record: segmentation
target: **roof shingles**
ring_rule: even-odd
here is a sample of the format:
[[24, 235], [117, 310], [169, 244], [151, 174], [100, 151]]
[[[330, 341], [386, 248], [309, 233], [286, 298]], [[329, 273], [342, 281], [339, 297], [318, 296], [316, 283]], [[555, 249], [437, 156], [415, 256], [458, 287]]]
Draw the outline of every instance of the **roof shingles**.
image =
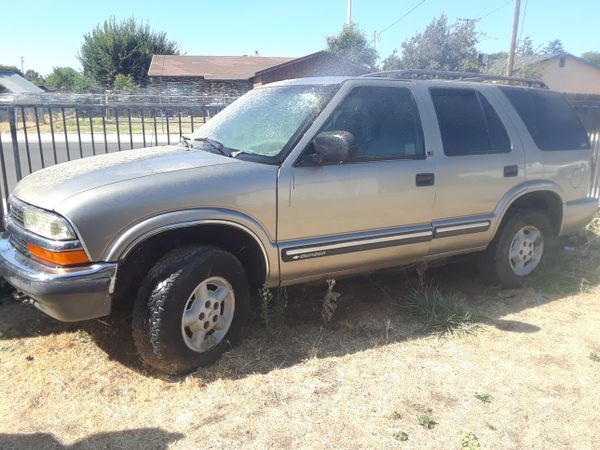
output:
[[180, 55], [154, 55], [148, 73], [149, 77], [200, 77], [210, 80], [247, 80], [253, 77], [259, 71], [290, 61], [296, 58], [282, 57], [242, 56], [202, 56]]

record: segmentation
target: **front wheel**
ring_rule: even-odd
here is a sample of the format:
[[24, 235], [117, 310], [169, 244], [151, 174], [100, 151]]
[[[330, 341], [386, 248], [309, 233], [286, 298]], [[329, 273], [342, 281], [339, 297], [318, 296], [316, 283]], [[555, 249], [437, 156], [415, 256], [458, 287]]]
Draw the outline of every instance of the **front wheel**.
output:
[[526, 212], [517, 212], [507, 219], [486, 251], [481, 254], [479, 260], [479, 270], [486, 281], [500, 285], [505, 288], [513, 288], [521, 286], [525, 280], [539, 270], [546, 260], [550, 249], [554, 246], [555, 235], [554, 230], [546, 215], [538, 211], [530, 211]]
[[132, 325], [134, 341], [143, 362], [151, 367], [170, 374], [183, 374], [214, 362], [238, 340], [249, 309], [248, 281], [242, 265], [232, 254], [211, 246], [191, 246], [176, 249], [163, 256], [152, 268], [140, 286], [135, 303]]

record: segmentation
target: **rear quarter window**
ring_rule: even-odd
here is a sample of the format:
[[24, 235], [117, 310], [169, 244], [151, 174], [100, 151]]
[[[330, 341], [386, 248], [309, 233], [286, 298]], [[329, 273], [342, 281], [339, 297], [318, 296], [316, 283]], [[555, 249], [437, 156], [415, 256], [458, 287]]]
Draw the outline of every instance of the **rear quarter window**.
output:
[[509, 87], [500, 87], [523, 121], [538, 148], [547, 151], [589, 149], [590, 145], [587, 134], [576, 113], [561, 93], [550, 91]]

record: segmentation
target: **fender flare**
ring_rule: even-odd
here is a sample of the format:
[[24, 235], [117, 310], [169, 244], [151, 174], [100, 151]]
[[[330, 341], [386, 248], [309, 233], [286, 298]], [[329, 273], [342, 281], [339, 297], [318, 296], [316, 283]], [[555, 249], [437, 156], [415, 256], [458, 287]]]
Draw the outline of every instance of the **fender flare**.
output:
[[258, 244], [264, 259], [266, 275], [265, 281], [269, 281], [272, 274], [272, 267], [279, 267], [273, 263], [273, 255], [277, 256], [277, 247], [272, 242], [265, 230], [258, 222], [246, 215], [230, 210], [213, 208], [205, 209], [183, 210], [160, 214], [143, 220], [130, 227], [123, 232], [112, 242], [108, 245], [103, 253], [103, 261], [116, 261], [124, 259], [134, 248], [150, 238], [167, 231], [204, 225], [217, 224], [234, 227], [246, 233]]
[[520, 198], [528, 194], [536, 192], [550, 192], [556, 195], [560, 200], [562, 205], [564, 203], [563, 198], [563, 189], [556, 183], [550, 180], [536, 180], [532, 181], [527, 181], [511, 188], [502, 198], [496, 207], [493, 214], [496, 219], [492, 225], [492, 236], [495, 236], [498, 229], [510, 207]]

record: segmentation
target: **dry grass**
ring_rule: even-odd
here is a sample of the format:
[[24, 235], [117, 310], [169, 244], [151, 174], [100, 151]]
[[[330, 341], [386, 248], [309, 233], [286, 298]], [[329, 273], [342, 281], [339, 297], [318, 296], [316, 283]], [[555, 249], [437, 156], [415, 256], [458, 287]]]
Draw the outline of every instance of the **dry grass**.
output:
[[[92, 321], [84, 324], [60, 324], [29, 307], [5, 300], [0, 309], [0, 448], [49, 448], [78, 443], [76, 448], [288, 448], [487, 448], [518, 449], [596, 448], [600, 439], [600, 366], [591, 355], [600, 354], [600, 287], [598, 281], [600, 250], [581, 241], [574, 250], [562, 251], [550, 270], [525, 288], [504, 293], [483, 285], [468, 264], [451, 265], [427, 273], [427, 281], [459, 295], [463, 304], [481, 319], [476, 333], [432, 333], [424, 330], [423, 322], [395, 308], [418, 279], [396, 270], [339, 281], [335, 288], [341, 295], [333, 320], [325, 327], [320, 317], [325, 286], [289, 288], [286, 323], [268, 332], [262, 327], [259, 312], [248, 328], [244, 342], [215, 365], [182, 379], [167, 379], [143, 369], [135, 357], [125, 319]], [[568, 273], [566, 286], [546, 282], [557, 274], [557, 266]]]

